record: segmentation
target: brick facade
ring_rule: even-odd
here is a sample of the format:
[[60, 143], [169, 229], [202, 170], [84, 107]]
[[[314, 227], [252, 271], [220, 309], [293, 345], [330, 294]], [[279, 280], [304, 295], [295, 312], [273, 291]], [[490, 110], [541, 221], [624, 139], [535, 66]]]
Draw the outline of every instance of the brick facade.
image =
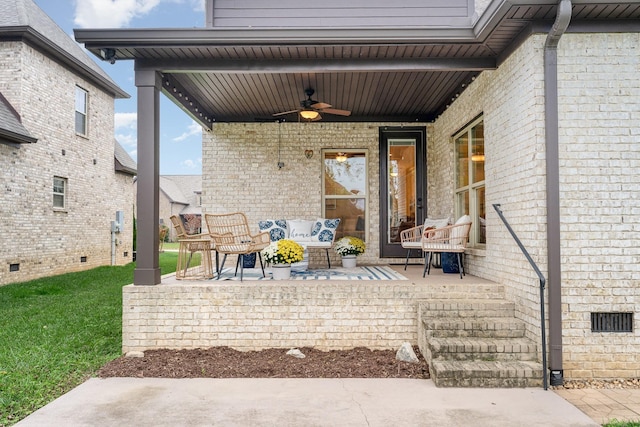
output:
[[[124, 231], [117, 236], [116, 264], [124, 264], [132, 261], [132, 237], [133, 199], [131, 175], [114, 172], [114, 97], [74, 73], [62, 64], [29, 45], [19, 42], [1, 42], [0, 47], [0, 90], [20, 115], [23, 124], [38, 141], [34, 144], [0, 144], [0, 175], [3, 185], [0, 206], [0, 231], [5, 243], [0, 249], [0, 285], [111, 264], [111, 241], [110, 224], [117, 210], [124, 210]], [[74, 125], [75, 96], [76, 85], [88, 91], [88, 137], [76, 136]], [[55, 211], [52, 206], [52, 192], [54, 175], [68, 179], [67, 204], [65, 211]], [[19, 264], [19, 271], [9, 272], [9, 264]], [[86, 262], [81, 262], [81, 257], [86, 257]]]
[[[640, 377], [640, 369], [633, 362], [640, 354], [639, 333], [591, 333], [590, 318], [592, 312], [635, 312], [634, 332], [640, 328], [637, 309], [640, 304], [638, 230], [637, 226], [640, 153], [640, 110], [637, 103], [640, 98], [638, 34], [566, 34], [559, 45], [560, 173], [563, 279], [563, 366], [566, 379]], [[528, 337], [539, 340], [539, 302], [538, 279], [491, 206], [499, 203], [510, 223], [544, 274], [547, 268], [546, 233], [546, 193], [543, 52], [545, 34], [530, 37], [495, 70], [483, 72], [433, 124], [427, 124], [428, 216], [454, 215], [454, 154], [451, 136], [482, 113], [485, 127], [487, 234], [487, 245], [467, 250], [466, 262], [469, 273], [505, 284], [508, 298], [517, 303], [519, 317], [528, 324]], [[368, 251], [361, 260], [378, 264], [379, 219], [378, 130], [384, 123], [299, 123], [263, 124], [218, 124], [203, 139], [203, 210], [210, 212], [245, 211], [253, 225], [261, 218], [313, 218], [321, 214], [321, 148], [367, 148], [369, 159]], [[303, 154], [306, 149], [314, 150], [314, 156], [307, 160]], [[285, 167], [278, 170], [278, 152]]]
[[[632, 362], [640, 356], [640, 322], [637, 309], [640, 305], [638, 227], [640, 177], [637, 173], [640, 162], [640, 107], [640, 83], [636, 77], [639, 70], [638, 34], [568, 34], [562, 37], [558, 53], [559, 83], [560, 175], [563, 311], [563, 365], [565, 378], [631, 378], [640, 376], [640, 368]], [[494, 71], [484, 72], [435, 123], [433, 135], [429, 142], [429, 203], [445, 200], [454, 172], [446, 166], [453, 158], [452, 135], [479, 114], [484, 114], [486, 163], [487, 244], [485, 249], [469, 249], [467, 259], [470, 273], [506, 284], [509, 297], [517, 303], [520, 317], [528, 322], [530, 337], [539, 336], [538, 279], [491, 207], [498, 202], [510, 223], [544, 274], [547, 268], [543, 52], [545, 35], [537, 35], [530, 38]], [[634, 312], [634, 333], [591, 333], [590, 312]]]

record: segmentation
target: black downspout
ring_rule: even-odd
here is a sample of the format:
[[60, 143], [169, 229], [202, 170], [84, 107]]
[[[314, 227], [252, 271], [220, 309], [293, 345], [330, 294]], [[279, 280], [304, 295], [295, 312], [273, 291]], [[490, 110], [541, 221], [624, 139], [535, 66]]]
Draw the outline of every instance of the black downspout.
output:
[[545, 41], [544, 53], [545, 121], [546, 164], [547, 216], [548, 287], [549, 321], [549, 341], [550, 355], [549, 359], [550, 381], [551, 386], [563, 385], [562, 345], [561, 266], [561, 260], [559, 180], [559, 156], [558, 103], [557, 48], [561, 37], [567, 29], [571, 19], [572, 5], [570, 0], [559, 0], [556, 19]]

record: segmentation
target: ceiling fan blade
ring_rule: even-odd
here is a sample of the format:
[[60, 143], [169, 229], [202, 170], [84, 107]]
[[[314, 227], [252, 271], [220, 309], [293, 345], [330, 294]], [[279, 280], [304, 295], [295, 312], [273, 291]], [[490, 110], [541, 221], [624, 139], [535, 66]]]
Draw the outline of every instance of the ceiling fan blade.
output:
[[321, 102], [317, 102], [313, 104], [312, 103], [311, 108], [323, 110], [322, 109], [330, 108], [331, 106], [331, 104], [329, 104]]
[[335, 115], [347, 116], [351, 115], [351, 111], [344, 110], [338, 109], [328, 108], [326, 108], [321, 110], [323, 113], [327, 113]]
[[294, 110], [293, 110], [282, 112], [271, 114], [275, 117], [288, 114], [295, 113], [299, 111], [298, 109]]

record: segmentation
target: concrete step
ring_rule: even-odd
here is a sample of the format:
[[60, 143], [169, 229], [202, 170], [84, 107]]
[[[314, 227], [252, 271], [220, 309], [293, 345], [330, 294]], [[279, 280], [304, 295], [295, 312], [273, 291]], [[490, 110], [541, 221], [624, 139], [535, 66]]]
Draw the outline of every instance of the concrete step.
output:
[[510, 317], [514, 317], [515, 313], [515, 303], [501, 299], [487, 299], [483, 300], [473, 299], [474, 300], [465, 299], [463, 300], [452, 300], [428, 301], [421, 304], [420, 307], [423, 318], [432, 317]]
[[525, 329], [524, 323], [514, 318], [498, 317], [474, 318], [447, 318], [440, 317], [436, 318], [422, 318], [422, 328], [428, 339], [433, 337], [437, 338], [448, 337], [511, 338], [520, 338], [524, 337]]
[[537, 361], [537, 346], [531, 340], [524, 338], [488, 338], [466, 337], [455, 337], [451, 338], [430, 338], [427, 344], [429, 348], [431, 360], [471, 360], [494, 361], [515, 361], [520, 360], [533, 361]]
[[429, 366], [431, 377], [437, 387], [503, 387], [507, 388], [522, 387], [541, 387], [543, 382], [541, 363], [529, 361], [431, 361]]

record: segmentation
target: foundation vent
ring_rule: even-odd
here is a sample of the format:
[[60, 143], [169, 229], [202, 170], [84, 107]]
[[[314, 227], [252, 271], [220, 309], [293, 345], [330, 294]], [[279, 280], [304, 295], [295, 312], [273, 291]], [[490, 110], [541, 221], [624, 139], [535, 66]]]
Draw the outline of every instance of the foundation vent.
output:
[[9, 269], [10, 272], [14, 272], [19, 271], [20, 265], [19, 263], [13, 263], [15, 264], [10, 264]]
[[633, 313], [591, 313], [591, 332], [633, 332]]
[[83, 263], [87, 262], [87, 257], [85, 256], [81, 256], [80, 258], [80, 262]]

